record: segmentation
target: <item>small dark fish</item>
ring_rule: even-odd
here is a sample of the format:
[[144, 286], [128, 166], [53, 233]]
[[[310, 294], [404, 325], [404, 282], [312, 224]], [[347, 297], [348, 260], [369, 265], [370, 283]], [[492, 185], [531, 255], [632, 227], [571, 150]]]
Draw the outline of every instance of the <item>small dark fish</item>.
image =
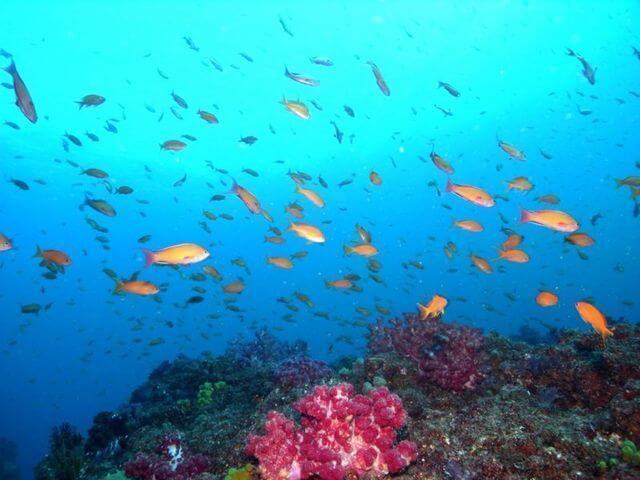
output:
[[260, 174], [256, 171], [252, 169], [248, 168], [244, 168], [242, 171], [254, 177], [258, 177], [259, 175]]
[[4, 124], [16, 130], [20, 130], [20, 126], [13, 122], [9, 121], [5, 121]]
[[1, 48], [0, 49], [0, 56], [3, 56], [5, 58], [12, 58], [12, 54]]
[[352, 183], [353, 183], [353, 179], [346, 179], [342, 181], [338, 184], [338, 187], [341, 187], [346, 186]]
[[451, 85], [445, 82], [439, 81], [439, 88], [444, 88], [450, 95], [454, 97], [458, 97], [460, 96], [460, 92]]
[[310, 100], [310, 102], [317, 110], [322, 111], [323, 109], [318, 103], [318, 102], [314, 100]]
[[185, 174], [184, 176], [173, 184], [174, 187], [181, 187], [185, 183], [187, 179], [187, 175]]
[[180, 120], [183, 120], [183, 117], [177, 109], [177, 108], [173, 106], [169, 108], [171, 112], [174, 116], [175, 117]]
[[319, 82], [312, 78], [296, 73], [290, 72], [286, 66], [285, 68], [285, 76], [298, 83], [309, 86], [318, 86]]
[[79, 138], [71, 134], [67, 133], [65, 133], [64, 136], [66, 138], [70, 141], [75, 145], [78, 146], [82, 146], [82, 143]]
[[105, 121], [106, 124], [104, 128], [108, 131], [112, 133], [118, 133], [118, 131], [117, 127], [110, 122], [109, 121]]
[[116, 213], [115, 209], [107, 202], [103, 200], [96, 199], [92, 199], [86, 195], [84, 202], [80, 206], [81, 210], [87, 205], [96, 211], [108, 217], [115, 217]]
[[223, 71], [223, 67], [220, 65], [218, 61], [213, 58], [210, 58], [209, 61], [212, 65], [217, 70], [221, 72]]
[[640, 59], [640, 50], [634, 47], [632, 47], [634, 57], [635, 56], [639, 61]]
[[318, 180], [319, 184], [324, 188], [328, 188], [328, 185], [326, 181], [320, 176], [319, 175]]
[[341, 145], [343, 137], [343, 132], [339, 129], [336, 123], [332, 121], [331, 123], [334, 127], [334, 136]]
[[370, 65], [378, 86], [382, 93], [386, 96], [390, 96], [390, 90], [379, 69], [373, 62], [369, 61], [368, 64]]
[[602, 218], [602, 214], [601, 213], [597, 213], [591, 217], [590, 222], [592, 226], [596, 226], [598, 220]]
[[90, 140], [95, 142], [99, 142], [99, 138], [96, 134], [88, 132], [85, 132], [85, 134]]
[[81, 172], [82, 175], [85, 175], [100, 179], [103, 179], [109, 177], [108, 173], [100, 169], [96, 168], [90, 168]]
[[191, 49], [197, 52], [197, 51], [201, 50], [196, 45], [192, 39], [191, 37], [187, 36], [183, 37], [183, 38], [190, 49]]
[[240, 54], [243, 58], [249, 62], [253, 63], [253, 58], [247, 54], [243, 52], [240, 53]]
[[115, 192], [116, 194], [127, 195], [128, 195], [134, 192], [133, 188], [132, 188], [128, 186], [119, 186]]
[[197, 141], [197, 138], [195, 136], [187, 134], [182, 135], [182, 137], [190, 141]]
[[315, 56], [317, 57], [310, 57], [310, 61], [315, 64], [323, 66], [333, 66], [334, 64], [332, 60], [326, 57], [319, 57]]
[[552, 159], [553, 157], [552, 155], [546, 152], [541, 149], [539, 149], [540, 153], [543, 157], [544, 158], [548, 160]]
[[279, 22], [284, 32], [288, 34], [288, 35], [292, 37], [294, 36], [285, 23], [282, 17], [279, 17]]
[[7, 82], [4, 82], [0, 83], [1, 86], [8, 89], [13, 89], [13, 87], [12, 83]]
[[169, 78], [164, 72], [159, 69], [157, 69], [158, 74], [164, 79], [167, 79], [168, 81]]
[[351, 117], [354, 117], [355, 115], [354, 111], [350, 106], [346, 105], [344, 105], [344, 109], [347, 114]]
[[101, 105], [105, 102], [105, 97], [98, 95], [94, 94], [90, 94], [84, 96], [80, 101], [74, 102], [78, 104], [80, 109], [84, 107], [93, 107]]
[[25, 182], [21, 180], [17, 179], [11, 179], [10, 182], [20, 189], [25, 191], [30, 189], [29, 185]]
[[139, 244], [140, 243], [146, 243], [151, 239], [151, 235], [149, 234], [148, 234], [141, 237], [137, 240]]
[[254, 136], [243, 136], [245, 137], [241, 137], [239, 141], [248, 145], [252, 145], [258, 141], [258, 138]]
[[13, 86], [16, 96], [16, 104], [27, 119], [32, 123], [36, 123], [38, 118], [32, 98], [25, 84], [21, 78], [16, 68], [14, 61], [12, 60], [10, 65], [4, 69], [8, 73], [13, 77]]
[[442, 107], [438, 106], [439, 105], [434, 104], [434, 107], [440, 111], [446, 116], [451, 116], [454, 114], [450, 111], [452, 110], [447, 110]]
[[38, 315], [42, 309], [42, 306], [39, 304], [34, 304], [36, 303], [32, 304], [29, 304], [21, 306], [21, 313], [26, 314], [34, 314]]
[[196, 304], [198, 304], [204, 301], [204, 297], [197, 295], [198, 296], [193, 296], [189, 298], [186, 302], [187, 305]]
[[567, 47], [567, 55], [571, 56], [576, 57], [581, 64], [583, 68], [582, 73], [584, 77], [588, 80], [591, 85], [595, 85], [595, 74], [598, 68], [593, 69], [585, 59], [580, 55], [576, 53], [571, 49]]
[[188, 105], [186, 101], [181, 97], [174, 92], [172, 91], [171, 95], [173, 99], [176, 103], [179, 106], [184, 109], [188, 109]]

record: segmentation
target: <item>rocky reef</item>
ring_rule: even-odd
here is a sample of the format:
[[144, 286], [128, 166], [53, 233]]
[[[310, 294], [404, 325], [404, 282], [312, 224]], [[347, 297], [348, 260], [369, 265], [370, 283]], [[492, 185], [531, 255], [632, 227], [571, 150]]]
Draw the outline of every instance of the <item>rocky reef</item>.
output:
[[181, 357], [158, 366], [147, 381], [133, 392], [128, 403], [115, 411], [98, 413], [86, 439], [66, 424], [52, 432], [50, 453], [36, 469], [37, 480], [185, 480], [190, 479], [263, 480], [318, 478], [327, 480], [380, 478], [453, 480], [498, 479], [640, 479], [640, 325], [619, 324], [605, 348], [600, 337], [590, 332], [554, 331], [553, 343], [519, 341], [434, 319], [422, 320], [410, 314], [386, 324], [370, 325], [369, 350], [363, 358], [343, 358], [333, 366], [311, 359], [304, 343], [285, 344], [263, 329], [252, 340], [235, 340], [223, 356], [202, 355], [196, 359]]

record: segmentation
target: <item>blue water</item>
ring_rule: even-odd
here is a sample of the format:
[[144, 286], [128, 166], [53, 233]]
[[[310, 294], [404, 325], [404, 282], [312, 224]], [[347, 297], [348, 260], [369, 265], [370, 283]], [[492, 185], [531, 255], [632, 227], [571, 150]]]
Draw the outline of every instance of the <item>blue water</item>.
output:
[[[10, 53], [32, 96], [40, 119], [33, 125], [19, 112], [12, 89], [0, 87], [0, 121], [14, 122], [20, 130], [1, 124], [0, 232], [13, 240], [14, 249], [0, 253], [0, 379], [0, 435], [17, 441], [25, 479], [45, 451], [50, 427], [67, 420], [86, 430], [95, 412], [117, 407], [160, 361], [204, 351], [223, 352], [229, 339], [266, 324], [282, 338], [307, 340], [317, 359], [364, 353], [366, 323], [375, 321], [377, 304], [398, 315], [439, 293], [450, 300], [445, 319], [513, 335], [525, 322], [544, 333], [542, 323], [588, 330], [574, 309], [573, 302], [590, 296], [611, 319], [637, 320], [640, 226], [628, 188], [616, 189], [614, 179], [638, 174], [640, 99], [629, 91], [640, 92], [640, 60], [632, 55], [632, 46], [640, 47], [640, 5], [634, 1], [342, 2], [241, 2], [169, 1], [57, 2], [6, 0], [2, 3], [0, 47]], [[305, 208], [305, 222], [320, 226], [328, 238], [325, 245], [312, 245], [286, 231], [284, 246], [264, 243], [270, 225], [261, 215], [252, 215], [236, 196], [209, 203], [212, 194], [228, 192], [230, 178], [208, 167], [206, 161], [230, 174], [257, 197], [283, 231], [290, 220], [283, 207], [295, 200]], [[560, 196], [558, 208], [573, 215], [596, 241], [583, 261], [560, 233], [529, 224], [518, 226], [519, 208], [546, 208], [533, 199], [549, 192]], [[154, 266], [145, 270], [138, 237], [153, 235], [145, 247], [156, 249], [191, 241], [209, 248], [211, 256], [205, 263], [176, 270]], [[432, 145], [455, 166], [454, 182], [479, 186], [509, 199], [485, 210], [444, 191], [446, 176], [428, 160]], [[526, 236], [522, 247], [532, 258], [528, 264], [493, 262], [494, 274], [486, 276], [470, 265], [469, 252], [494, 260], [505, 226]], [[140, 278], [168, 286], [160, 304], [150, 298], [112, 295], [113, 283], [101, 270], [109, 267], [125, 278], [140, 270]], [[356, 240], [356, 222], [371, 231], [385, 286], [369, 280], [365, 258], [343, 256], [342, 245]], [[67, 251], [74, 263], [54, 280], [47, 280], [33, 255], [37, 246]], [[102, 182], [78, 173], [66, 160], [108, 171], [113, 186], [130, 185], [136, 191], [130, 196], [109, 194]], [[322, 195], [327, 206], [320, 210], [295, 192], [290, 169], [314, 176], [306, 185]], [[241, 313], [226, 310], [221, 286], [241, 276], [248, 287], [236, 300]], [[361, 274], [362, 293], [329, 290], [323, 285], [348, 273]], [[287, 272], [266, 264], [265, 255], [289, 255], [302, 249], [310, 253]], [[114, 219], [79, 207], [88, 191], [117, 209]], [[312, 112], [309, 121], [295, 117], [279, 103], [284, 98], [303, 101]], [[596, 85], [589, 85], [577, 60], [564, 54], [569, 46], [596, 68]], [[159, 150], [158, 144], [185, 134], [197, 137], [180, 153]], [[559, 306], [542, 310], [533, 300], [541, 287], [557, 292]], [[214, 265], [224, 276], [223, 282], [188, 280], [205, 265]], [[527, 153], [526, 163], [512, 160], [497, 146], [496, 135]], [[108, 229], [110, 250], [104, 250], [84, 218], [91, 217]], [[526, 175], [536, 186], [529, 194], [507, 191], [506, 181]], [[476, 219], [485, 231], [474, 235], [451, 227], [457, 219]], [[303, 86], [284, 76], [285, 67], [319, 80], [318, 87]], [[75, 102], [88, 93], [106, 97], [104, 105], [80, 110]], [[392, 93], [387, 98], [379, 90], [367, 61], [377, 64]], [[195, 285], [206, 287], [205, 302], [183, 308]], [[53, 304], [37, 316], [20, 313], [22, 304]], [[215, 113], [221, 123], [210, 126], [196, 115], [198, 108]], [[233, 215], [233, 220], [206, 221], [202, 210]], [[62, 147], [65, 131], [82, 139], [82, 146]], [[310, 56], [327, 56], [335, 63], [331, 68], [310, 63]], [[457, 244], [458, 254], [450, 261], [442, 251], [448, 240]], [[311, 309], [292, 297], [295, 291], [306, 293], [314, 303]], [[439, 81], [448, 82], [462, 93], [457, 99], [438, 86]], [[171, 99], [172, 90], [189, 102], [185, 111]], [[384, 182], [376, 188], [367, 179], [373, 168]], [[286, 297], [301, 310], [292, 313], [277, 297]], [[248, 263], [250, 274], [230, 261], [240, 256]], [[259, 138], [252, 147], [237, 141], [248, 134]], [[334, 136], [333, 120], [345, 134], [341, 145]], [[27, 181], [30, 191], [19, 190], [10, 179]], [[184, 37], [191, 37], [200, 51], [189, 49]], [[330, 184], [326, 190], [317, 183], [319, 174]], [[241, 172], [246, 167], [259, 172], [259, 178]], [[99, 135], [99, 143], [86, 138], [86, 131]], [[423, 270], [402, 264], [420, 260]], [[367, 318], [355, 310], [359, 306], [372, 312]], [[165, 340], [160, 346], [148, 346], [158, 336]], [[589, 220], [599, 212], [603, 217], [593, 226]], [[345, 113], [344, 104], [355, 110], [353, 119]], [[104, 130], [108, 119], [119, 132]], [[340, 188], [337, 183], [352, 178], [354, 183]], [[11, 82], [11, 75], [0, 72], [2, 82]], [[436, 181], [442, 197], [427, 183]], [[329, 311], [330, 320], [312, 314]], [[446, 117], [434, 104], [454, 113]], [[282, 30], [280, 17], [294, 36]], [[544, 160], [540, 148], [554, 157]], [[173, 187], [186, 174], [184, 185]]]

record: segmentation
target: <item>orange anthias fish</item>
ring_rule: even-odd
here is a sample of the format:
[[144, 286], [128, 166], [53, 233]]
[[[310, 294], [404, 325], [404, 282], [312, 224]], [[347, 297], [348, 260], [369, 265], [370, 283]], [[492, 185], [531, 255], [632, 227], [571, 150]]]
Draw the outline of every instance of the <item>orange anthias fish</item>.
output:
[[38, 247], [36, 253], [34, 256], [43, 258], [43, 262], [47, 263], [49, 262], [59, 266], [68, 266], [72, 263], [71, 259], [65, 252], [57, 250], [43, 250]]
[[11, 240], [7, 237], [1, 233], [0, 234], [0, 252], [5, 251], [11, 250], [13, 246]]
[[382, 179], [380, 175], [375, 171], [371, 171], [369, 175], [369, 179], [372, 184], [376, 186], [380, 186], [382, 183]]
[[515, 234], [510, 234], [506, 240], [502, 243], [501, 248], [503, 250], [511, 250], [515, 248], [520, 245], [524, 238], [522, 235], [517, 234], [513, 233]]
[[347, 289], [352, 287], [353, 283], [349, 279], [343, 278], [344, 279], [340, 279], [332, 281], [325, 281], [325, 285], [329, 288], [342, 289]]
[[306, 120], [310, 118], [310, 113], [308, 107], [302, 102], [283, 99], [280, 103], [289, 111], [299, 118]]
[[584, 321], [592, 326], [596, 332], [598, 332], [602, 337], [604, 345], [606, 337], [613, 336], [613, 332], [607, 327], [607, 322], [605, 316], [593, 305], [587, 302], [577, 302], [575, 305], [576, 309], [583, 320]]
[[526, 192], [531, 191], [535, 186], [530, 182], [528, 178], [523, 176], [519, 176], [508, 182], [508, 190], [517, 190]]
[[487, 274], [491, 274], [493, 270], [491, 266], [487, 260], [481, 257], [471, 254], [470, 257], [472, 261], [472, 262], [478, 269]]
[[119, 281], [115, 288], [114, 293], [119, 293], [123, 292], [138, 295], [145, 296], [154, 295], [159, 292], [159, 288], [151, 282], [145, 281]]
[[288, 230], [293, 231], [296, 235], [309, 241], [313, 243], [325, 243], [325, 237], [321, 230], [314, 226], [307, 224], [290, 222]]
[[466, 185], [453, 184], [449, 178], [447, 178], [446, 192], [452, 192], [462, 198], [470, 202], [483, 207], [494, 207], [495, 202], [492, 196], [482, 189], [477, 187]]
[[522, 250], [514, 249], [508, 250], [500, 250], [498, 259], [502, 259], [516, 263], [527, 263], [530, 259], [528, 254]]
[[301, 194], [310, 201], [317, 207], [322, 208], [325, 206], [325, 202], [319, 194], [314, 191], [310, 189], [303, 188], [297, 185], [295, 191], [297, 193]]
[[435, 166], [442, 171], [448, 174], [454, 174], [454, 169], [448, 161], [433, 151], [430, 154], [430, 158]]
[[483, 226], [479, 222], [472, 220], [462, 220], [458, 221], [454, 221], [454, 225], [459, 228], [463, 230], [476, 233], [484, 230]]
[[233, 179], [233, 185], [230, 193], [237, 195], [249, 210], [252, 214], [258, 214], [262, 213], [262, 209], [260, 204], [256, 196], [248, 190], [240, 185]]
[[572, 233], [579, 229], [579, 223], [571, 216], [564, 212], [556, 210], [550, 210], [528, 211], [522, 208], [520, 222], [523, 223], [533, 223], [556, 231]]
[[573, 233], [565, 237], [565, 241], [574, 245], [581, 247], [587, 247], [591, 246], [595, 244], [595, 240], [588, 235], [584, 233]]
[[526, 160], [526, 156], [525, 153], [514, 146], [508, 143], [504, 142], [499, 139], [497, 139], [499, 147], [511, 157], [517, 160], [522, 161]]
[[344, 254], [348, 256], [348, 255], [355, 254], [366, 257], [370, 257], [379, 254], [378, 249], [374, 246], [368, 243], [365, 243], [354, 246], [343, 245]]
[[441, 296], [436, 294], [426, 306], [419, 303], [417, 305], [419, 309], [420, 315], [420, 319], [423, 320], [443, 314], [446, 307], [448, 303], [447, 299]]
[[194, 264], [202, 261], [209, 257], [209, 252], [204, 248], [196, 244], [190, 243], [185, 243], [165, 248], [155, 252], [145, 249], [143, 251], [145, 258], [145, 266], [148, 267], [154, 264], [165, 265], [185, 265]]
[[290, 259], [289, 259], [285, 257], [275, 257], [267, 256], [266, 259], [267, 263], [274, 266], [284, 269], [291, 269], [293, 266], [293, 264]]
[[12, 60], [10, 65], [4, 69], [8, 73], [12, 76], [14, 89], [16, 97], [16, 104], [27, 119], [32, 123], [36, 123], [38, 118], [32, 98], [25, 84], [17, 71], [15, 64]]
[[551, 292], [545, 291], [541, 291], [536, 297], [536, 302], [539, 306], [544, 307], [549, 307], [557, 305], [558, 301], [558, 296]]
[[224, 293], [233, 294], [238, 294], [242, 293], [245, 289], [246, 287], [244, 283], [241, 279], [239, 279], [226, 285], [223, 288]]

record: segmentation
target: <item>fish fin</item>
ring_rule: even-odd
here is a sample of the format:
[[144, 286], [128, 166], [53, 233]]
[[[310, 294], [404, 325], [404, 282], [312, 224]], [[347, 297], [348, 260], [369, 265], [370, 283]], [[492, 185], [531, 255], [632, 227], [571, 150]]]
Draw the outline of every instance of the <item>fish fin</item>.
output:
[[37, 248], [36, 252], [33, 257], [33, 258], [42, 257], [42, 250], [37, 244], [36, 248]]
[[531, 212], [530, 212], [525, 209], [521, 208], [521, 210], [520, 215], [521, 213], [520, 219], [520, 223], [527, 223], [531, 221]]
[[577, 56], [575, 52], [572, 49], [568, 48], [567, 49], [566, 55], [567, 54], [569, 56]]
[[447, 192], [452, 192], [453, 190], [454, 185], [451, 181], [450, 177], [447, 177], [447, 182], [445, 190]]
[[438, 81], [438, 88], [444, 87], [444, 82], [440, 81]]
[[142, 250], [145, 257], [145, 268], [147, 268], [153, 264], [155, 263], [156, 257], [155, 259], [155, 254], [153, 251], [146, 249], [143, 248]]
[[347, 256], [351, 255], [352, 252], [353, 254], [353, 248], [347, 245], [343, 245], [343, 252], [345, 256]]
[[417, 303], [420, 315], [420, 319], [423, 320], [427, 319], [429, 316], [429, 309], [425, 306], [419, 303]]
[[112, 293], [113, 295], [117, 295], [122, 293], [123, 291], [123, 282], [115, 278], [116, 284]]

